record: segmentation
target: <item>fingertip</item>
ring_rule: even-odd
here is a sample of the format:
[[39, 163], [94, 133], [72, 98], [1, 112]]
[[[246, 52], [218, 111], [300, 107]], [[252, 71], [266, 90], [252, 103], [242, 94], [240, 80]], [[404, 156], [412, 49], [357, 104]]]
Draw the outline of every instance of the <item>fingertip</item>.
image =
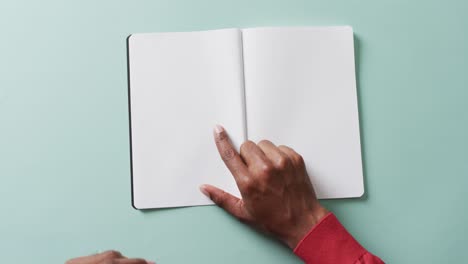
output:
[[219, 134], [225, 131], [224, 127], [218, 124], [216, 124], [214, 128], [214, 132], [215, 134]]
[[156, 264], [156, 262], [152, 261], [147, 261], [149, 260], [145, 261], [148, 263], [146, 264]]
[[199, 187], [199, 188], [202, 193], [209, 198], [211, 198], [210, 194], [208, 190], [209, 186], [208, 188], [208, 185], [204, 184]]

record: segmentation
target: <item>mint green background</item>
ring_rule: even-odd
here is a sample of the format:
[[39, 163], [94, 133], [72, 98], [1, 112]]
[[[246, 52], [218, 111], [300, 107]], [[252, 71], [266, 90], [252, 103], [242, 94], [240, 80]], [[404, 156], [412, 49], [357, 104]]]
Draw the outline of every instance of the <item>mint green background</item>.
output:
[[300, 263], [286, 248], [240, 224], [214, 206], [141, 212], [131, 208], [130, 189], [125, 38], [134, 32], [181, 31], [234, 27], [306, 25], [350, 25], [354, 27], [357, 47], [358, 81], [367, 194], [364, 199], [327, 201], [326, 206], [335, 212], [352, 234], [366, 247], [390, 263], [467, 263], [468, 217], [466, 190], [468, 183], [468, 1], [373, 1], [369, 0], [317, 1], [296, 0], [272, 1], [169, 0], [91, 1], [44, 0], [40, 1], [5, 0], [0, 3], [0, 220], [0, 263], [61, 263], [70, 257], [115, 248], [130, 256], [139, 256], [154, 260], [160, 264], [179, 263]]

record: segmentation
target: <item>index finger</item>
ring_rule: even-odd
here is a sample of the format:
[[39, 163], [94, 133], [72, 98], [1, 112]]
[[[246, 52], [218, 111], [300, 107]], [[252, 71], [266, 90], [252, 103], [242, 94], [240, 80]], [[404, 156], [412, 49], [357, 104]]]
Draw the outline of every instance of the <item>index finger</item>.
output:
[[247, 176], [248, 172], [246, 164], [242, 160], [239, 154], [231, 143], [228, 135], [224, 128], [220, 125], [216, 125], [214, 129], [214, 136], [217, 148], [220, 155], [225, 164], [232, 174], [237, 182], [238, 182]]

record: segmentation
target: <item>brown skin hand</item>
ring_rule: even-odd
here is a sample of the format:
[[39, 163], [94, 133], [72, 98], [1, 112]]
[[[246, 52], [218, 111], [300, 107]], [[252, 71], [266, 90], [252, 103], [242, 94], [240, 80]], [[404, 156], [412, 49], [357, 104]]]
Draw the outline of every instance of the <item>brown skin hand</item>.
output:
[[271, 141], [263, 140], [256, 144], [251, 141], [247, 141], [241, 145], [240, 155], [232, 145], [226, 132], [222, 126], [216, 126], [214, 133], [216, 145], [221, 157], [234, 177], [241, 194], [242, 200], [216, 187], [209, 185], [202, 185], [200, 188], [203, 193], [213, 200], [213, 202], [241, 221], [251, 225], [266, 233], [273, 235], [293, 249], [314, 225], [329, 212], [318, 202], [306, 170], [302, 157], [292, 149], [286, 146], [275, 146]]
[[[216, 145], [221, 157], [233, 175], [240, 191], [242, 200], [220, 189], [210, 185], [202, 185], [199, 189], [219, 206], [240, 220], [276, 237], [293, 249], [312, 227], [318, 223], [328, 212], [317, 200], [313, 187], [309, 179], [302, 157], [292, 149], [286, 146], [276, 146], [269, 141], [264, 140], [256, 144], [251, 141], [247, 141], [241, 146], [240, 155], [232, 145], [226, 132], [221, 126], [217, 126], [214, 133]], [[65, 264], [155, 264], [153, 262], [142, 259], [130, 259], [123, 256], [118, 251], [107, 251], [99, 254], [71, 259]]]

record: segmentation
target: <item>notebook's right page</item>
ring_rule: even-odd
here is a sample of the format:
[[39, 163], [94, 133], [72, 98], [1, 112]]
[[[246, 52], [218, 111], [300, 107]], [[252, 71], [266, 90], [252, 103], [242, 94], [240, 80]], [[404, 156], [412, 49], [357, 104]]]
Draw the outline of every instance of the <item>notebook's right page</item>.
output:
[[266, 138], [278, 145], [289, 145], [304, 157], [309, 174], [319, 198], [335, 198], [360, 197], [364, 193], [355, 74], [353, 32], [351, 26], [337, 27], [264, 28], [243, 29], [243, 47], [246, 103], [248, 137], [255, 142]]

